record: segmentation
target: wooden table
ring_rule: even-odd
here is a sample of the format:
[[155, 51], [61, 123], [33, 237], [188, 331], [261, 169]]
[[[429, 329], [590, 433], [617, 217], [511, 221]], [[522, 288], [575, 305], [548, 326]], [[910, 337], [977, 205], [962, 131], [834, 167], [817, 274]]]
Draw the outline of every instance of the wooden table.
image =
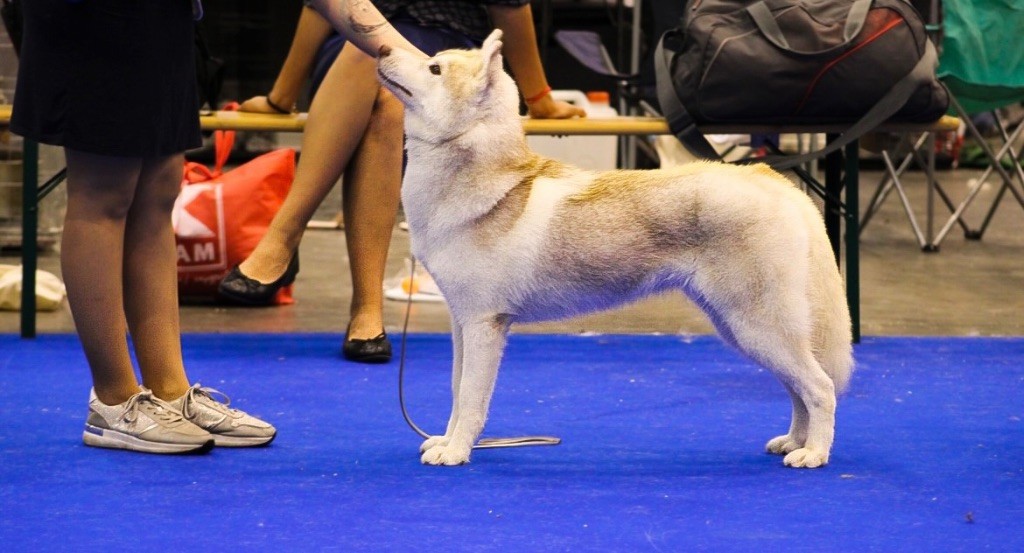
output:
[[[825, 201], [825, 225], [838, 264], [843, 243], [842, 224], [845, 220], [846, 293], [852, 320], [854, 341], [860, 341], [860, 309], [858, 234], [859, 230], [858, 167], [859, 161], [858, 142], [854, 141], [842, 150], [825, 157], [825, 183], [819, 190]], [[38, 253], [36, 248], [38, 208], [38, 201], [63, 180], [63, 171], [39, 185], [37, 161], [38, 155], [37, 145], [26, 139], [24, 147], [22, 261], [24, 273], [21, 314], [21, 335], [26, 338], [35, 336], [35, 275]], [[650, 135], [671, 134], [667, 124], [663, 118], [622, 116], [609, 119], [523, 120], [525, 134], [574, 136], [603, 135]], [[303, 132], [307, 114], [277, 115], [219, 111], [199, 115], [203, 130], [228, 130], [284, 132]], [[701, 130], [708, 134], [783, 134], [826, 133], [830, 140], [845, 130], [844, 125], [800, 125], [752, 124], [702, 126]], [[889, 132], [941, 132], [957, 130], [959, 123], [958, 118], [945, 116], [937, 122], [927, 124], [885, 123], [875, 130]], [[5, 126], [10, 120], [10, 106], [0, 105], [0, 126]]]

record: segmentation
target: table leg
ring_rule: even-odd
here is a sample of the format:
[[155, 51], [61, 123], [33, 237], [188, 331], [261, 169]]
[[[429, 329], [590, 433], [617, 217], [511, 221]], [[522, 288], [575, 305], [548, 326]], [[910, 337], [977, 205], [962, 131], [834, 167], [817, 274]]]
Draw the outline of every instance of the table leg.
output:
[[857, 139], [845, 147], [845, 169], [844, 173], [845, 187], [845, 207], [846, 229], [845, 239], [846, 255], [846, 279], [847, 301], [851, 316], [852, 336], [854, 343], [860, 343], [860, 297], [859, 274], [859, 147]]
[[[843, 154], [840, 150], [826, 155], [825, 160], [825, 180], [824, 217], [825, 226], [837, 265], [841, 262], [841, 251], [840, 246], [841, 242], [842, 202], [841, 203], [843, 185], [842, 176], [843, 167], [842, 162]], [[827, 143], [831, 143], [838, 136], [834, 134], [827, 134]]]
[[[858, 141], [854, 141], [842, 150], [828, 154], [825, 159], [825, 204], [824, 215], [826, 229], [837, 263], [840, 264], [843, 218], [846, 224], [845, 244], [846, 252], [846, 296], [851, 318], [852, 339], [855, 344], [860, 342], [859, 238], [859, 201], [858, 197], [859, 175], [858, 167], [859, 159], [859, 148]], [[837, 137], [829, 133], [827, 140], [831, 142]]]
[[22, 259], [21, 324], [21, 338], [34, 338], [36, 334], [36, 275], [38, 254], [37, 249], [38, 217], [38, 144], [26, 139], [23, 143], [22, 216]]

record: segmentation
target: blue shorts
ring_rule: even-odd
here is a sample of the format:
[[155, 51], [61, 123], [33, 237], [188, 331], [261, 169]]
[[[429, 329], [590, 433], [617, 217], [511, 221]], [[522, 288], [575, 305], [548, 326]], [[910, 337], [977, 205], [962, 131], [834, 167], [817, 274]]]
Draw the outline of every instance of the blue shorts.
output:
[[[467, 36], [455, 31], [438, 27], [428, 27], [410, 19], [397, 18], [391, 22], [392, 26], [411, 43], [426, 54], [431, 56], [442, 50], [457, 48], [467, 49], [477, 48], [481, 45]], [[346, 42], [344, 37], [336, 33], [330, 36], [321, 46], [317, 54], [311, 78], [311, 96], [315, 95], [325, 75]]]

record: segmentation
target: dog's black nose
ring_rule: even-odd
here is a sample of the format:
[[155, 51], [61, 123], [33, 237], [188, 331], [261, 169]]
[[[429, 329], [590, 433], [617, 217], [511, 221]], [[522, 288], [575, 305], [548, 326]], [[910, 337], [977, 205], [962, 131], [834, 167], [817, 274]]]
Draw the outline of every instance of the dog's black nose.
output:
[[389, 56], [392, 51], [390, 47], [386, 45], [381, 45], [379, 49], [379, 57], [385, 57]]

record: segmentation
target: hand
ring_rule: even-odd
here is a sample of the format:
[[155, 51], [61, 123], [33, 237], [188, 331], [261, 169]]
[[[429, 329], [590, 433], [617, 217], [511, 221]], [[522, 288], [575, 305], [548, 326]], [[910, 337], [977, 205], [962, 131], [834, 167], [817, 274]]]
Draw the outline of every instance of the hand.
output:
[[585, 111], [581, 108], [569, 103], [562, 101], [555, 101], [549, 93], [548, 95], [528, 105], [528, 113], [531, 118], [540, 119], [565, 119], [575, 117], [586, 117]]
[[238, 111], [247, 112], [273, 114], [278, 114], [279, 112], [271, 107], [267, 102], [267, 98], [264, 94], [259, 96], [255, 96], [246, 100], [239, 105]]

